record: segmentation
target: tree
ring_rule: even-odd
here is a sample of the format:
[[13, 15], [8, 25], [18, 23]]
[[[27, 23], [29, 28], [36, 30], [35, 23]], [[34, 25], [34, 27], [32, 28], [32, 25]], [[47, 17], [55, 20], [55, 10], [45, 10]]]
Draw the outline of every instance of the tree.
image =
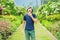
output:
[[13, 14], [17, 13], [18, 9], [18, 7], [14, 4], [13, 0], [1, 0], [0, 3], [1, 7], [2, 5], [4, 9], [3, 8], [4, 14], [10, 14], [8, 13]]
[[49, 1], [52, 2], [59, 2], [59, 0], [41, 0], [41, 4], [45, 4], [49, 2]]
[[0, 33], [2, 36], [2, 40], [6, 40], [9, 36], [10, 34], [11, 36], [10, 27], [10, 22], [9, 22], [5, 20], [1, 21], [0, 19]]
[[36, 5], [38, 8], [38, 0], [36, 0]]

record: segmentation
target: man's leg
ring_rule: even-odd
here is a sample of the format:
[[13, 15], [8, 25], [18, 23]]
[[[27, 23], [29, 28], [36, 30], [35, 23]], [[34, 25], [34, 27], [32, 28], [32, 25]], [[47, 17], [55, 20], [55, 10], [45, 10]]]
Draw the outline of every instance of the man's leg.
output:
[[30, 40], [30, 35], [28, 31], [26, 29], [25, 32], [26, 40]]
[[35, 31], [33, 30], [30, 32], [31, 40], [36, 40], [35, 37]]

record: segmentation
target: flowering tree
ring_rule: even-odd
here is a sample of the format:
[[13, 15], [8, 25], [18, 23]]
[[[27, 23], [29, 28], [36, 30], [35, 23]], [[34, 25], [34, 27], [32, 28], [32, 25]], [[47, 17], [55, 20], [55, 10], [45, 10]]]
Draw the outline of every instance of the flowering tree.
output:
[[3, 8], [4, 14], [8, 14], [11, 13], [12, 14], [17, 13], [18, 9], [19, 8], [15, 5], [13, 0], [1, 0], [0, 2], [0, 6], [4, 7]]
[[5, 21], [0, 21], [0, 32], [2, 36], [2, 40], [6, 40], [7, 39], [10, 34], [11, 36], [10, 27], [10, 23], [8, 21], [4, 20]]
[[41, 22], [42, 19], [46, 19], [51, 21], [55, 20], [59, 20], [60, 18], [59, 14], [60, 16], [60, 2], [48, 2], [50, 3], [46, 4], [43, 5], [39, 8], [37, 14], [38, 12], [38, 18]]

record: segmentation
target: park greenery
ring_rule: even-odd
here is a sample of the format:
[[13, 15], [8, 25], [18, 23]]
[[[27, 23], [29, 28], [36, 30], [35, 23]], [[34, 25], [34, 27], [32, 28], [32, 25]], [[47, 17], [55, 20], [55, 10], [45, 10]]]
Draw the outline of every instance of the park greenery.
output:
[[[3, 11], [1, 16], [0, 14], [0, 36], [1, 34], [0, 39], [1, 40], [1, 39], [6, 40], [8, 37], [9, 39], [9, 36], [11, 36], [22, 23], [23, 19], [23, 18], [26, 13], [27, 12], [25, 7], [21, 6], [23, 7], [18, 7], [14, 4], [13, 0], [1, 0], [0, 2], [0, 6], [3, 6]], [[42, 25], [46, 28], [47, 28], [47, 30], [53, 34], [58, 40], [60, 40], [60, 2], [54, 1], [56, 2], [49, 2], [46, 4], [44, 4], [38, 8], [38, 11], [36, 7], [37, 13], [36, 11], [37, 18]], [[7, 38], [5, 38], [6, 36]], [[5, 24], [4, 25], [4, 23], [5, 23]], [[2, 26], [3, 26], [3, 27], [2, 28]], [[3, 32], [3, 33], [2, 34], [2, 32]], [[7, 34], [8, 34], [8, 35], [7, 36]], [[3, 37], [3, 35], [4, 35], [4, 36]], [[1, 38], [1, 36], [2, 36], [2, 37]]]
[[48, 2], [48, 4], [45, 4], [41, 6], [38, 10], [37, 15], [37, 17], [42, 24], [54, 35], [55, 35], [56, 38], [57, 36], [58, 40], [59, 40], [60, 34], [59, 36], [60, 32], [60, 2]]

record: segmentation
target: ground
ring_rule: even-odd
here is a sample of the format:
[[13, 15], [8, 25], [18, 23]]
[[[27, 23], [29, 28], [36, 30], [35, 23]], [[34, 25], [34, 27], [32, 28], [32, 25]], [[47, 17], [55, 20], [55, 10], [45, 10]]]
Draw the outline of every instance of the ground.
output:
[[[35, 32], [36, 40], [58, 40], [45, 28], [40, 22], [36, 22], [38, 23], [35, 23]], [[7, 39], [10, 40], [25, 40], [24, 27], [19, 26], [19, 28], [17, 28], [17, 30]]]

